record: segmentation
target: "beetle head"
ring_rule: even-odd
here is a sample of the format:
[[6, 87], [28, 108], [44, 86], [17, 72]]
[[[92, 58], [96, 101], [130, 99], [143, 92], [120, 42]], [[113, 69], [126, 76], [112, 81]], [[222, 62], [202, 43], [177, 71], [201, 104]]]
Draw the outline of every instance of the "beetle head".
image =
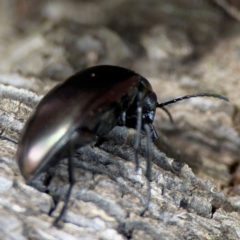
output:
[[157, 139], [158, 136], [153, 125], [157, 104], [157, 97], [155, 93], [154, 93], [150, 84], [145, 78], [141, 77], [138, 88], [138, 94], [135, 98], [134, 102], [133, 103], [127, 111], [126, 116], [126, 126], [132, 128], [136, 128], [137, 120], [137, 108], [140, 107], [142, 108], [142, 124], [141, 128], [143, 133], [145, 133], [144, 126], [146, 124], [149, 126], [150, 130], [150, 135], [152, 139], [153, 140]]

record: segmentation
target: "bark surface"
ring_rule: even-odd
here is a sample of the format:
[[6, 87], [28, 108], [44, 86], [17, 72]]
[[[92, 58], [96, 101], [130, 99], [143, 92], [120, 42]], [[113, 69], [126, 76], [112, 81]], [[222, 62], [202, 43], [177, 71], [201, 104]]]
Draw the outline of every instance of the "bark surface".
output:
[[[210, 1], [154, 1], [129, 1], [125, 0], [111, 1], [35, 1], [26, 0], [10, 5], [6, 2], [0, 2], [0, 166], [0, 239], [171, 239], [240, 239], [239, 136], [240, 103], [239, 96], [239, 63], [240, 33], [239, 22], [232, 19]], [[163, 111], [158, 110], [154, 124], [159, 134], [159, 139], [151, 145], [152, 170], [150, 207], [144, 216], [140, 216], [147, 200], [146, 169], [146, 139], [142, 137], [139, 153], [140, 165], [139, 171], [135, 172], [134, 151], [134, 133], [124, 127], [116, 127], [99, 146], [86, 146], [76, 151], [74, 155], [75, 174], [76, 180], [67, 211], [60, 228], [53, 227], [52, 223], [61, 210], [69, 184], [68, 180], [67, 159], [59, 160], [59, 164], [51, 168], [34, 182], [34, 186], [28, 186], [21, 175], [16, 162], [16, 152], [20, 133], [27, 119], [45, 93], [58, 83], [77, 71], [96, 64], [120, 65], [134, 70], [147, 78], [151, 83], [160, 103], [185, 95], [199, 92], [218, 93], [230, 98], [230, 103], [211, 98], [195, 98], [168, 107], [174, 119], [174, 124]]]

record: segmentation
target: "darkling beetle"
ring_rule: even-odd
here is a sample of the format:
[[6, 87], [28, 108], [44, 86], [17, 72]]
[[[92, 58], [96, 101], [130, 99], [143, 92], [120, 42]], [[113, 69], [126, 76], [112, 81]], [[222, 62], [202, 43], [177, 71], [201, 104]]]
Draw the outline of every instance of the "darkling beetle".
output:
[[147, 210], [150, 199], [150, 175], [151, 169], [150, 150], [150, 141], [157, 138], [157, 134], [153, 125], [156, 108], [161, 108], [170, 113], [163, 107], [175, 102], [194, 97], [213, 97], [222, 99], [228, 102], [228, 99], [220, 95], [215, 94], [201, 93], [186, 96], [163, 103], [157, 103], [157, 97], [148, 81], [140, 75], [130, 70], [115, 66], [103, 65], [88, 68], [75, 74], [51, 90], [39, 103], [35, 111], [28, 120], [21, 135], [17, 151], [17, 159], [20, 170], [25, 179], [30, 182], [34, 179], [42, 172], [46, 171], [49, 166], [55, 164], [60, 160], [60, 156], [68, 157], [68, 163], [69, 179], [70, 185], [65, 199], [65, 203], [59, 215], [54, 222], [56, 225], [65, 212], [74, 182], [73, 165], [73, 153], [76, 149], [93, 142], [105, 135], [117, 125], [124, 126], [136, 129], [135, 153], [136, 169], [139, 167], [138, 156], [138, 150], [140, 142], [140, 136], [141, 132], [147, 135], [147, 147], [148, 151], [146, 176], [148, 185], [147, 202], [145, 207], [141, 215]]

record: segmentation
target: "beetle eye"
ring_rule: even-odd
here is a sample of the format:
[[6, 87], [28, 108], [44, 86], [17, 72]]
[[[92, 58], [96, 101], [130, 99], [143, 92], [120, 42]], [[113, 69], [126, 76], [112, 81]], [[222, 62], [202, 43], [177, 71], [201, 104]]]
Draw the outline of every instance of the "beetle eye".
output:
[[154, 120], [155, 115], [155, 111], [153, 111], [143, 114], [142, 118], [145, 124], [146, 123], [152, 123]]
[[150, 111], [155, 111], [157, 103], [157, 98], [155, 93], [153, 92], [151, 92], [144, 98], [143, 103], [143, 111], [149, 112]]

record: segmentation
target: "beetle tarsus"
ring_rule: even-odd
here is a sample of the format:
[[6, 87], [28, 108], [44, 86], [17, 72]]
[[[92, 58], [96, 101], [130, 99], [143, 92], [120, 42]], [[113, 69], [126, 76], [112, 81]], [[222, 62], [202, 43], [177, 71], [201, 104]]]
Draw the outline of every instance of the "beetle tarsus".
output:
[[150, 201], [151, 193], [151, 186], [150, 181], [151, 180], [147, 179], [147, 196], [146, 203], [144, 208], [141, 212], [140, 215], [141, 217], [144, 216], [145, 212], [148, 210]]

